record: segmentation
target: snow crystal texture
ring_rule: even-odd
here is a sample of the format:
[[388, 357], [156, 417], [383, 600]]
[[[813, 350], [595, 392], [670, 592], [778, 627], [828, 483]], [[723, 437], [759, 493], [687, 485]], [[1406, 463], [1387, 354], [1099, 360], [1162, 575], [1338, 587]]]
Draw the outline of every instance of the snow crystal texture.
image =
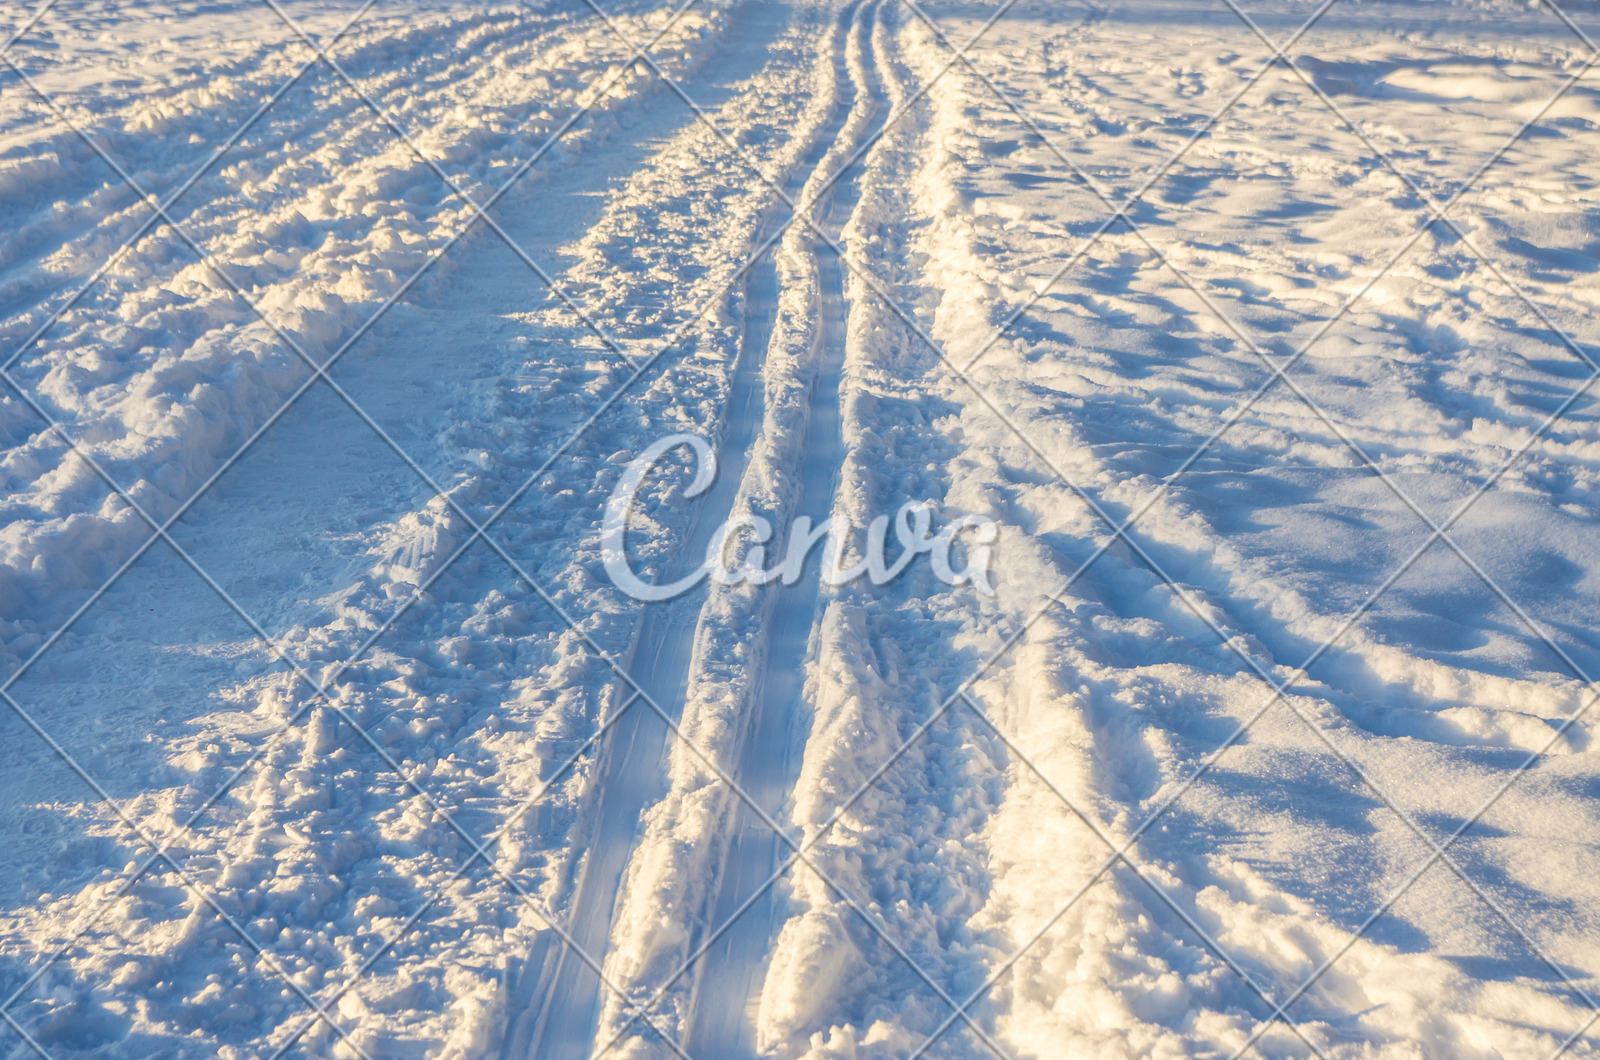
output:
[[[869, 1058], [1576, 1058], [1600, 1055], [1600, 418], [1600, 9], [1580, 0], [545, 0], [489, 6], [446, 0], [46, 0], [5, 4], [0, 40], [0, 515], [0, 1049], [6, 1057], [862, 1060]], [[664, 603], [634, 600], [607, 576], [603, 516], [626, 466], [657, 439], [686, 432], [706, 439], [719, 470], [703, 493], [682, 449], [645, 482], [626, 526], [631, 569], [662, 583], [693, 569], [731, 522], [767, 520], [773, 558], [807, 525], [865, 528], [917, 501], [939, 521], [993, 520], [992, 595], [914, 562], [890, 580], [710, 581]], [[758, 543], [736, 535], [724, 554], [759, 564]]]

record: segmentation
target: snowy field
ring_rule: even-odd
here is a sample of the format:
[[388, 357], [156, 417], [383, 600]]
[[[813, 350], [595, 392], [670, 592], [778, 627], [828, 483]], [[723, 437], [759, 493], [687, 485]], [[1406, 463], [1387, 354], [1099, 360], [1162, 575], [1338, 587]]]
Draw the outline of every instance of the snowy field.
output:
[[[0, 728], [0, 1056], [70, 1058], [667, 1058], [1577, 1058], [1600, 1050], [1600, 467], [1600, 7], [1386, 0], [539, 0], [489, 8], [446, 0], [63, 0], [5, 6], [0, 46]], [[915, 503], [951, 545], [886, 576], [830, 577], [823, 546], [781, 579], [716, 577], [647, 603], [616, 572], [661, 585], [694, 572], [709, 549], [758, 572], [829, 517], [845, 563], [894, 563], [905, 537], [868, 526]], [[651, 475], [629, 477], [642, 452], [679, 434]]]

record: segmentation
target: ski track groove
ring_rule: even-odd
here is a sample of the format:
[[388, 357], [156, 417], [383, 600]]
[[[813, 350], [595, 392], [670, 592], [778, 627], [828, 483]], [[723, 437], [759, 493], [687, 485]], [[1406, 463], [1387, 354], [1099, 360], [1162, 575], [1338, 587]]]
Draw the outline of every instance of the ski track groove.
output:
[[[708, 934], [721, 927], [755, 883], [765, 880], [780, 862], [779, 838], [721, 780], [714, 780], [680, 748], [674, 747], [673, 779], [683, 793], [651, 815], [653, 831], [634, 859], [645, 860], [661, 832], [670, 831], [673, 855], [686, 866], [668, 874], [703, 885], [638, 896], [634, 919], [648, 919], [652, 907], [691, 909], [689, 934], [660, 943], [632, 941], [640, 996], [666, 995], [659, 1004], [685, 1032], [684, 1047], [700, 1055], [756, 1056], [754, 1016], [765, 959], [780, 908], [771, 892], [707, 951]], [[701, 609], [688, 692], [696, 712], [684, 719], [686, 729], [707, 733], [700, 748], [771, 815], [780, 814], [790, 786], [808, 712], [803, 695], [807, 653], [819, 591], [815, 558], [798, 584], [771, 592], [717, 591]], [[781, 245], [782, 294], [775, 291], [755, 311], [779, 315], [778, 327], [762, 326], [773, 351], [760, 361], [769, 402], [759, 438], [748, 438], [753, 453], [732, 468], [731, 481], [740, 485], [739, 512], [759, 512], [783, 527], [802, 512], [818, 520], [828, 513], [839, 464], [840, 365], [844, 349], [844, 298], [840, 268], [797, 221]], [[845, 52], [859, 50], [875, 5], [850, 5], [840, 17], [835, 54], [826, 58], [840, 129], [819, 139], [820, 155], [805, 182], [791, 185], [786, 193], [804, 203], [869, 136], [869, 120], [879, 109]], [[809, 210], [837, 233], [851, 214], [860, 164]], [[616, 1048], [625, 1055], [644, 1044], [636, 1026], [602, 1034], [601, 1043], [624, 1033]], [[702, 799], [694, 831], [677, 824], [694, 798]], [[774, 556], [787, 544], [781, 536], [770, 545]], [[839, 90], [847, 80], [852, 87], [847, 103]], [[788, 219], [787, 207], [774, 203], [780, 217]], [[612, 1006], [611, 1023], [625, 1016]], [[673, 979], [695, 953], [681, 980]]]
[[[1017, 1057], [1227, 1055], [1270, 1013], [1183, 919], [1200, 924], [1276, 998], [1335, 953], [1340, 956], [1289, 1013], [1331, 1056], [1549, 1057], [1585, 1012], [1451, 875], [1432, 871], [1354, 946], [1347, 935], [1428, 853], [1290, 713], [1272, 709], [1130, 850], [1145, 879], [1116, 867], [1083, 890], [1107, 850], [1058, 793], [1120, 843], [1267, 694], [1129, 548], [1113, 548], [1037, 622], [1033, 609], [1108, 533], [858, 276], [798, 222], [728, 291], [725, 285], [789, 212], [640, 65], [493, 212], [637, 363], [703, 305], [710, 309], [491, 531], [696, 743], [691, 751], [482, 545], [469, 550], [339, 683], [336, 699], [474, 834], [488, 835], [545, 783], [497, 852], [540, 907], [520, 902], [481, 865], [457, 879], [463, 844], [326, 709], [286, 727], [307, 694], [175, 555], [154, 547], [11, 690], [148, 832], [167, 839], [240, 761], [264, 757], [172, 852], [233, 915], [373, 1054], [464, 1059], [673, 1054], [546, 924], [546, 911], [696, 1060], [838, 1060], [913, 1054], [951, 1012], [894, 947], [957, 999], [976, 994], [972, 1018]], [[1284, 392], [1269, 394], [1178, 483], [1162, 482], [1261, 374], [1129, 233], [1114, 229], [976, 364], [971, 379], [1118, 519], [1166, 488], [1132, 534], [1268, 672], [1302, 659], [1420, 532]], [[653, 55], [800, 202], [868, 137], [883, 137], [815, 206], [818, 223], [960, 364], [1108, 212], [958, 63], [892, 128], [881, 123], [949, 57], [899, 0], [701, 0]], [[110, 900], [148, 853], [34, 739], [18, 739], [0, 789], [0, 826], [16, 869], [0, 879], [0, 999], [66, 948], [11, 1012], [57, 1056], [266, 1056], [303, 1030], [291, 1055], [338, 1055], [338, 1040], [162, 865]], [[332, 71], [318, 64], [173, 209], [174, 216], [295, 339], [324, 357], [471, 213]], [[492, 511], [631, 373], [491, 232], [474, 231], [334, 369], [340, 384], [477, 519]], [[471, 533], [349, 410], [316, 387], [174, 527], [174, 536], [314, 675], [336, 666]], [[248, 310], [157, 225], [19, 360], [15, 373], [158, 518], [174, 509], [307, 374]], [[1443, 833], [1579, 706], [1582, 688], [1458, 572], [1424, 562], [1290, 693], [1412, 815]], [[1270, 349], [1291, 349], [1408, 229], [1415, 207], [1285, 76], [1268, 78], [1133, 213], [1147, 234]], [[1296, 372], [1342, 426], [1427, 504], [1449, 504], [1583, 378], [1459, 245], [1426, 242]], [[580, 1], [526, 8], [373, 10], [332, 49], [336, 60], [479, 202], [631, 53]], [[135, 15], [93, 2], [52, 10], [13, 55], [157, 197], [176, 186], [312, 53], [271, 12], [186, 2]], [[1114, 197], [1127, 194], [1249, 70], [1261, 43], [1227, 13], [1156, 0], [1121, 9], [1021, 0], [973, 55]], [[1442, 196], [1576, 49], [1535, 15], [1462, 2], [1441, 15], [1398, 0], [1331, 16], [1299, 45], [1306, 68], [1430, 194]], [[693, 566], [727, 516], [760, 513], [783, 532], [800, 513], [861, 526], [912, 498], [1001, 520], [996, 598], [938, 584], [922, 563], [887, 585], [822, 586], [815, 555], [795, 587], [705, 587], [665, 605], [628, 601], [600, 572], [598, 519], [623, 464], [651, 440], [681, 430], [712, 438], [720, 473], [692, 502], [672, 461], [646, 489], [629, 539], [636, 568], [663, 582]], [[147, 216], [147, 208], [9, 72], [0, 69], [0, 357], [9, 356]], [[0, 654], [14, 669], [146, 536], [137, 521], [9, 393], [0, 399]], [[1594, 773], [1586, 718], [1452, 852], [1581, 984], [1597, 976]], [[1462, 206], [1477, 239], [1580, 343], [1593, 344], [1596, 91], [1585, 85]], [[1596, 411], [1588, 400], [1546, 435], [1458, 534], [1584, 663], [1592, 662]], [[827, 878], [793, 868], [706, 949], [710, 937], [790, 853], [717, 772], [798, 833]], [[1005, 741], [960, 702], [901, 747], [1015, 628], [1029, 631], [970, 690]], [[637, 40], [664, 24], [669, 7], [641, 0], [606, 7]], [[925, 1054], [967, 1060], [993, 1054], [957, 1019]], [[987, 16], [975, 4], [927, 0], [955, 42]], [[360, 983], [348, 976], [428, 901], [436, 903]], [[1256, 1046], [1267, 1057], [1307, 1053], [1287, 1028], [1269, 1026]], [[1304, 12], [1271, 4], [1255, 14], [1280, 35]], [[317, 35], [342, 13], [290, 8]], [[895, 753], [894, 764], [841, 816], [836, 809]]]

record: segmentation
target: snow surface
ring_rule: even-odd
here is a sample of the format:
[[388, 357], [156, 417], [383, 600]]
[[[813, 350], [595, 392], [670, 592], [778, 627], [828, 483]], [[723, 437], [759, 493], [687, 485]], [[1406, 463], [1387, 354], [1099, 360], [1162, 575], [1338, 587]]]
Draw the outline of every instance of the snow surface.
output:
[[[1594, 7], [1455, 2], [779, 0], [299, 3], [65, 1], [5, 10], [16, 36], [0, 69], [0, 642], [9, 764], [0, 774], [0, 1046], [12, 1057], [1111, 1057], [1576, 1057], [1600, 1055], [1600, 773], [1590, 708], [1600, 667], [1600, 411], [1587, 386], [1600, 371], [1600, 96]], [[692, 568], [729, 517], [868, 523], [910, 501], [999, 521], [993, 597], [914, 564], [889, 584], [714, 585], [646, 606], [609, 584], [600, 526], [613, 486], [636, 453], [679, 431], [711, 440], [720, 477], [693, 499], [684, 462], [648, 483], [627, 533], [633, 568], [666, 581]]]

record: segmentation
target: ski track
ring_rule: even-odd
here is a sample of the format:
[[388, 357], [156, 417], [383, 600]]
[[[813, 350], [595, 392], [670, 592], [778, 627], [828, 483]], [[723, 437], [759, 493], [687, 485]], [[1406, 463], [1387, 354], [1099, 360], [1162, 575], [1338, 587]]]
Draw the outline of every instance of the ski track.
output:
[[[795, 719], [804, 715], [803, 682], [806, 649], [818, 592], [816, 562], [801, 581], [776, 593], [743, 588], [713, 590], [700, 611], [681, 725], [691, 741], [671, 747], [671, 792], [650, 814], [633, 860], [626, 901], [618, 910], [614, 965], [635, 996], [662, 996], [657, 1008], [692, 1050], [705, 1055], [755, 1055], [758, 1045], [750, 1016], [758, 1000], [756, 983], [773, 927], [772, 891], [755, 892], [787, 851], [762, 815], [776, 820], [793, 779]], [[818, 246], [803, 224], [787, 229], [775, 273], [781, 289], [771, 307], [776, 316], [761, 364], [765, 378], [765, 412], [740, 486], [739, 511], [760, 513], [782, 527], [804, 512], [818, 521], [827, 512], [837, 469], [839, 364], [844, 352], [843, 289], [837, 263], [818, 260]], [[838, 116], [808, 180], [786, 190], [836, 237], [853, 205], [853, 177], [825, 186], [864, 141], [877, 106], [860, 77], [860, 53], [871, 7], [847, 7], [833, 36], [835, 48], [818, 63], [831, 81], [823, 94]], [[649, 1040], [614, 1002], [602, 1024], [602, 1044], [620, 1035], [619, 1055], [651, 1051]], [[689, 922], [689, 931], [677, 930], [674, 912]], [[757, 903], [728, 923], [751, 897]]]
[[[1533, 436], [1590, 371], [1547, 327], [1553, 321], [1596, 359], [1595, 84], [1583, 79], [1450, 211], [1496, 268], [1438, 227], [1368, 288], [1400, 242], [1583, 63], [1583, 44], [1544, 11], [1493, 3], [1336, 5], [1289, 53], [1417, 186], [1396, 177], [1289, 70], [1274, 68], [1150, 187], [1130, 218], [1083, 249], [1110, 211], [1064, 158], [1122, 202], [1257, 71], [1268, 51], [1225, 6], [1149, 0], [1117, 7], [1019, 0], [971, 52], [1036, 130], [957, 63], [944, 43], [897, 0], [701, 0], [679, 16], [648, 0], [606, 5], [622, 31], [641, 41], [738, 147], [725, 145], [581, 2], [517, 7], [379, 4], [331, 42], [355, 7], [286, 7], [466, 194], [483, 202], [582, 107], [589, 110], [492, 209], [505, 234], [559, 283], [568, 305], [485, 225], [460, 240], [329, 371], [374, 427], [319, 381], [212, 485], [230, 457], [314, 373], [165, 223], [153, 226], [41, 332], [150, 210], [11, 70], [0, 71], [0, 352], [28, 392], [157, 521], [275, 641], [270, 649], [168, 545], [123, 501], [9, 390], [0, 396], [0, 645], [10, 694], [112, 798], [108, 807], [17, 717], [0, 801], [0, 1001], [50, 1056], [670, 1057], [909, 1057], [1039, 1057], [1231, 1056], [1254, 1035], [1261, 1056], [1549, 1057], [1592, 1013], [1576, 988], [1600, 994], [1594, 751], [1582, 680], [1451, 552], [1437, 544], [1348, 630], [1344, 619], [1428, 537], [1427, 527], [1339, 437], [1342, 431], [1434, 519], [1445, 518], [1521, 444], [1530, 446], [1451, 534], [1583, 670], [1600, 673], [1594, 615], [1600, 419], [1587, 395]], [[473, 215], [333, 71], [315, 64], [171, 208], [172, 217], [272, 322], [320, 365]], [[17, 63], [150, 194], [169, 196], [314, 54], [269, 8], [178, 2], [139, 10], [61, 0], [16, 47]], [[692, 500], [681, 460], [648, 483], [628, 529], [634, 567], [663, 582], [693, 567], [728, 516], [762, 515], [783, 533], [800, 514], [861, 526], [911, 500], [998, 519], [994, 597], [939, 582], [924, 559], [884, 586], [823, 584], [815, 556], [795, 586], [716, 586], [644, 606], [608, 584], [599, 520], [623, 466], [652, 440], [687, 430], [713, 441], [718, 479]], [[1437, 863], [1351, 945], [1352, 932], [1538, 751], [1539, 760], [1449, 851], [1505, 917]], [[1327, 422], [1281, 383], [1243, 405], [1271, 373], [1212, 307], [1281, 360], [1360, 294], [1290, 372]], [[931, 0], [922, 8], [964, 43], [993, 8]], [[1277, 680], [1340, 633], [1280, 704], [1215, 630]], [[491, 532], [575, 629], [481, 540], [444, 565], [505, 504]], [[1313, 8], [1278, 2], [1247, 8], [1279, 40]], [[1280, 1022], [1230, 963], [1277, 1000], [1337, 955]], [[1122, 544], [1072, 486], [1135, 527]], [[750, 169], [752, 163], [817, 220], [819, 237]], [[959, 364], [978, 354], [967, 386], [900, 313]], [[331, 685], [324, 705], [274, 651]], [[493, 871], [466, 859], [500, 827]], [[1171, 477], [1230, 415], [1238, 418], [1179, 478]], [[1104, 549], [1057, 605], [1044, 596]], [[319, 1022], [281, 975], [331, 1009]]]

